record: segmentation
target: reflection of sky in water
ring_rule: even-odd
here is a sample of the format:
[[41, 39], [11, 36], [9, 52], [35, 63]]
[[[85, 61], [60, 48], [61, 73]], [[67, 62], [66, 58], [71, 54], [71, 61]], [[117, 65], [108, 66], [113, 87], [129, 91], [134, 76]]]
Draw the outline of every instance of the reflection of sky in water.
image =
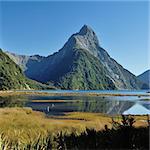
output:
[[[10, 96], [4, 98], [0, 97], [0, 107], [6, 107], [23, 106], [32, 107], [33, 110], [36, 110], [44, 112], [50, 115], [61, 115], [65, 113], [66, 112], [78, 111], [83, 112], [97, 112], [111, 114], [120, 114], [129, 109], [137, 103], [150, 110], [150, 102], [148, 97], [142, 97], [144, 96], [139, 97], [135, 96], [114, 96], [107, 97], [109, 96], [104, 97], [80, 96]], [[53, 102], [42, 102], [42, 100], [53, 100]], [[132, 108], [135, 108], [132, 110], [137, 111], [139, 111], [139, 107]], [[32, 102], [32, 100], [40, 100], [40, 102]], [[63, 100], [59, 102], [54, 102], [54, 100]]]
[[[133, 106], [135, 104], [138, 102], [147, 106], [148, 108], [149, 103], [143, 100], [142, 102], [141, 100], [141, 96], [140, 98], [133, 96], [127, 96], [109, 97], [94, 97], [88, 96], [90, 97], [84, 96], [32, 96], [34, 97], [29, 97], [29, 99], [34, 100], [41, 100], [41, 102], [33, 102], [28, 103], [28, 106], [34, 108], [32, 109], [43, 111], [49, 114], [60, 114], [66, 112], [78, 111], [85, 112], [97, 112], [111, 114], [120, 114], [122, 113]], [[65, 100], [68, 102], [61, 102], [57, 103], [53, 102], [42, 103], [42, 100]], [[48, 113], [47, 111], [47, 107], [51, 109], [50, 110]], [[53, 103], [55, 107], [51, 108], [51, 106]], [[74, 100], [74, 102], [69, 102], [69, 100]]]
[[124, 114], [128, 114], [139, 115], [146, 114], [150, 114], [150, 110], [141, 105], [137, 103], [136, 104], [132, 106], [132, 107], [122, 113]]

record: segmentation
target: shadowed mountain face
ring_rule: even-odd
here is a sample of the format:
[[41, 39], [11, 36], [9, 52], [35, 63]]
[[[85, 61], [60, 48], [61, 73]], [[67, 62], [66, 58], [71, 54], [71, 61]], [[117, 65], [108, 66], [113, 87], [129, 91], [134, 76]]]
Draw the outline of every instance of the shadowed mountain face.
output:
[[138, 76], [137, 77], [140, 81], [144, 83], [143, 85], [144, 87], [142, 88], [144, 88], [148, 89], [146, 88], [150, 89], [150, 70], [148, 70]]
[[140, 83], [132, 73], [125, 69], [113, 59], [109, 55], [100, 45], [97, 37], [94, 31], [88, 25], [84, 25], [78, 33], [72, 35], [65, 44], [62, 49], [52, 55], [46, 57], [42, 57], [37, 55], [33, 56], [20, 56], [13, 54], [9, 53], [8, 55], [18, 64], [24, 69], [26, 76], [30, 78], [44, 83], [49, 82], [53, 82], [55, 85], [65, 89], [139, 89]]

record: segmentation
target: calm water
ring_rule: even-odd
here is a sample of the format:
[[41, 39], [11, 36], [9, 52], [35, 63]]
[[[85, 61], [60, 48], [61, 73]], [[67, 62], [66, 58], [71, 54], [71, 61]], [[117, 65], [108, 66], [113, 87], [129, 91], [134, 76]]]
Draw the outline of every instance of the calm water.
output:
[[56, 93], [106, 93], [121, 94], [145, 94], [145, 93], [149, 91], [147, 90], [23, 90], [29, 92], [31, 91], [32, 93], [32, 91], [39, 92]]
[[[140, 113], [140, 109], [144, 107], [148, 110], [150, 110], [150, 101], [148, 101], [148, 99], [150, 100], [150, 97], [146, 97], [142, 96], [141, 97], [133, 96], [118, 96], [113, 97], [113, 96], [102, 97], [74, 96], [14, 96], [10, 96], [12, 97], [8, 97], [4, 98], [0, 97], [0, 107], [4, 107], [8, 106], [10, 107], [19, 106], [23, 106], [32, 107], [33, 110], [36, 110], [44, 112], [48, 115], [62, 115], [67, 112], [79, 111], [80, 112], [96, 112], [110, 114], [121, 114], [129, 109], [134, 108], [135, 104], [140, 104], [137, 106], [143, 106], [138, 108], [136, 107], [137, 110], [134, 110], [134, 112]], [[103, 93], [118, 93], [123, 94], [121, 93], [134, 94], [144, 94], [147, 92], [145, 91], [100, 91], [96, 90], [92, 91], [85, 91], [69, 90], [71, 91], [65, 90], [50, 90], [48, 91], [39, 91], [41, 92], [62, 93], [69, 93], [78, 92], [82, 93], [86, 92]], [[45, 101], [47, 100], [53, 100], [51, 101]]]

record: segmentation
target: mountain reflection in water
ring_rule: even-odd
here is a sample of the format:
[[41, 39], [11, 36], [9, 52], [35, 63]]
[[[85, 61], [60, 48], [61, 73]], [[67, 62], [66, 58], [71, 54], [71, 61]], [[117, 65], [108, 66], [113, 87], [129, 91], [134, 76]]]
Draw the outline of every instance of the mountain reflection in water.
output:
[[[60, 96], [62, 97], [56, 96], [52, 96], [48, 97], [48, 96], [43, 97], [37, 96], [39, 97], [33, 97], [29, 99], [33, 99], [27, 105], [28, 107], [32, 107], [35, 111], [36, 110], [42, 111], [49, 115], [61, 115], [67, 112], [72, 112], [76, 111], [83, 112], [91, 112], [111, 114], [120, 114], [129, 108], [134, 105], [135, 102], [131, 101], [129, 101], [111, 100], [110, 98], [104, 97], [97, 97], [73, 96]], [[41, 100], [36, 102], [34, 100]], [[43, 100], [49, 100], [49, 101], [45, 101]], [[53, 101], [50, 101], [51, 99]], [[48, 109], [49, 111], [46, 110]], [[62, 101], [59, 101], [60, 100]]]
[[84, 96], [10, 96], [8, 97], [0, 97], [0, 107], [12, 107], [16, 106], [23, 107], [30, 107], [34, 110], [41, 111], [47, 114], [48, 115], [62, 115], [67, 112], [73, 112], [77, 111], [82, 112], [93, 112], [97, 113], [116, 114], [121, 114], [125, 111], [132, 107], [134, 104], [139, 103], [144, 107], [148, 109], [150, 104], [149, 101], [144, 101], [144, 99], [136, 98], [138, 97], [126, 96], [122, 97], [116, 96], [118, 97], [112, 96], [114, 97], [108, 96], [104, 97]]

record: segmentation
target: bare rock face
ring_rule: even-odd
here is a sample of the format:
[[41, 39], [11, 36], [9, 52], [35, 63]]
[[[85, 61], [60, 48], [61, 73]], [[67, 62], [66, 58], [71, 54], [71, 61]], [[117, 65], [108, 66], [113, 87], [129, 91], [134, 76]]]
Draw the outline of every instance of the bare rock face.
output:
[[84, 25], [80, 30], [78, 33], [72, 35], [67, 42], [64, 47], [65, 48], [67, 48], [69, 50], [71, 48], [83, 49], [88, 51], [88, 52], [96, 57], [98, 56], [98, 52], [99, 42], [97, 37], [95, 33], [92, 29], [92, 28], [86, 25]]
[[21, 66], [23, 65], [25, 69], [24, 72], [26, 76], [30, 78], [44, 83], [51, 82], [65, 89], [136, 89], [140, 88], [141, 84], [137, 79], [132, 73], [125, 69], [112, 58], [109, 55], [106, 50], [101, 47], [99, 43], [98, 39], [94, 31], [88, 25], [84, 25], [78, 33], [73, 34], [59, 51], [47, 57], [33, 56], [27, 57], [21, 57], [21, 62], [25, 63], [17, 63]]
[[89, 26], [85, 25], [84, 25], [79, 32], [79, 33], [75, 35], [76, 40], [77, 42], [77, 46], [83, 49], [85, 49], [90, 53], [96, 57], [98, 56], [98, 52], [99, 42], [97, 37], [95, 33]]

